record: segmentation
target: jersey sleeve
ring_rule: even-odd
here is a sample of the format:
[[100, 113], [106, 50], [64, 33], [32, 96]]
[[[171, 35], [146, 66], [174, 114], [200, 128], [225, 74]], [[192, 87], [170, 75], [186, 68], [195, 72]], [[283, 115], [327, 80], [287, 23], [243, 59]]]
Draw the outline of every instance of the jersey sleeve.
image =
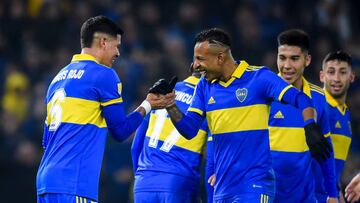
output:
[[118, 76], [114, 70], [110, 68], [104, 68], [97, 78], [96, 83], [96, 89], [98, 93], [101, 106], [106, 106], [117, 103], [121, 103], [123, 102], [122, 95], [122, 84]]
[[273, 72], [266, 67], [264, 67], [259, 70], [259, 78], [258, 82], [260, 82], [260, 86], [263, 88], [268, 99], [276, 101], [281, 101], [283, 96], [288, 89], [293, 88], [295, 88], [291, 85], [290, 85], [285, 81]]
[[188, 112], [194, 112], [200, 115], [200, 116], [204, 116], [205, 110], [205, 95], [204, 97], [205, 86], [207, 82], [205, 78], [202, 77], [196, 87], [194, 93], [192, 101], [189, 108], [188, 107]]

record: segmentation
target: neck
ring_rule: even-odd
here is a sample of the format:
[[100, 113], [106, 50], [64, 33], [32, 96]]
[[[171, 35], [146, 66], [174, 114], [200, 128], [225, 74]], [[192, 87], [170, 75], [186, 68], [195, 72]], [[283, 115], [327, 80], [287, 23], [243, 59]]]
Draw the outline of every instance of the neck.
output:
[[303, 86], [303, 80], [301, 76], [300, 78], [293, 82], [295, 83], [291, 84], [298, 89], [301, 90], [302, 90]]
[[238, 65], [233, 59], [229, 59], [231, 60], [227, 60], [224, 64], [223, 69], [223, 73], [221, 77], [220, 76], [220, 81], [227, 82], [229, 80], [236, 69]]
[[341, 96], [336, 98], [333, 97], [337, 102], [340, 106], [344, 106], [345, 105], [345, 101], [346, 99], [347, 93], [345, 93]]
[[101, 63], [101, 58], [99, 52], [97, 50], [90, 48], [82, 48], [81, 53], [82, 54], [87, 54], [93, 56], [96, 60], [97, 62]]

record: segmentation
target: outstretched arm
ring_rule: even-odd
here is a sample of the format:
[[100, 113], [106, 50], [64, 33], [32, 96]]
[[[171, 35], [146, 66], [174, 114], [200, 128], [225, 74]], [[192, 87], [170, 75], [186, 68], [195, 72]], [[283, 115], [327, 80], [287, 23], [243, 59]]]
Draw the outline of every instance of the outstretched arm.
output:
[[316, 112], [312, 100], [306, 95], [287, 83], [273, 72], [266, 68], [262, 68], [259, 72], [259, 78], [262, 81], [261, 86], [265, 90], [264, 94], [270, 99], [275, 100], [292, 105], [298, 109], [302, 112], [303, 119], [305, 123], [304, 127], [306, 139], [306, 142], [313, 157], [319, 160], [328, 158], [332, 149], [330, 145], [326, 140], [322, 134], [320, 129], [316, 121]]
[[119, 141], [122, 141], [128, 138], [138, 127], [141, 123], [145, 115], [152, 109], [164, 108], [169, 102], [175, 98], [175, 93], [171, 93], [164, 95], [156, 95], [151, 93], [147, 95], [147, 99], [133, 112], [127, 115], [125, 114], [123, 104], [121, 103], [117, 103], [103, 107], [103, 115], [106, 121], [109, 130], [114, 138]]
[[171, 119], [171, 120], [176, 128], [180, 133], [183, 136], [187, 139], [191, 139], [196, 136], [198, 131], [200, 128], [203, 121], [203, 117], [198, 114], [197, 113], [188, 111], [187, 114], [183, 114], [180, 109], [175, 105], [177, 104], [174, 104], [169, 107], [166, 108]]
[[304, 122], [304, 128], [305, 132], [306, 142], [309, 148], [311, 154], [315, 159], [320, 160], [324, 160], [330, 157], [331, 152], [333, 151], [331, 146], [329, 142], [328, 142], [323, 135], [319, 125], [316, 122], [316, 112], [314, 108], [312, 100], [302, 92], [298, 91], [296, 88], [292, 87], [286, 91], [281, 99], [282, 102], [291, 104], [302, 111]]

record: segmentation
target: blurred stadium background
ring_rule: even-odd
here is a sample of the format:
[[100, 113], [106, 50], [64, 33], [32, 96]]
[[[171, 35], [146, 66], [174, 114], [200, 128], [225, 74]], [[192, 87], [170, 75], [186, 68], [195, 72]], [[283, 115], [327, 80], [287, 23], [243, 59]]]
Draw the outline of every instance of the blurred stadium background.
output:
[[[311, 35], [311, 52], [313, 61], [305, 71], [305, 75], [311, 82], [320, 85], [318, 77], [323, 57], [330, 51], [342, 49], [352, 54], [354, 62], [353, 67], [360, 77], [360, 2], [355, 0], [312, 0], [292, 1], [288, 0], [208, 1], [167, 1], [91, 0], [87, 1], [65, 0], [0, 0], [0, 118], [0, 202], [36, 202], [35, 178], [42, 152], [41, 142], [42, 138], [42, 127], [45, 116], [44, 96], [48, 85], [57, 72], [71, 60], [72, 55], [80, 52], [79, 34], [80, 26], [88, 17], [101, 14], [110, 17], [123, 27], [125, 34], [123, 38], [120, 59], [115, 62], [114, 66], [124, 84], [123, 93], [127, 111], [131, 110], [141, 102], [151, 84], [161, 77], [169, 78], [176, 74], [181, 80], [187, 76], [188, 67], [192, 60], [194, 35], [200, 30], [211, 27], [220, 27], [228, 31], [232, 36], [233, 54], [236, 59], [244, 59], [255, 65], [266, 65], [276, 70], [277, 34], [287, 28], [302, 28]], [[132, 191], [131, 187], [133, 178], [130, 157], [130, 147], [132, 139], [128, 139], [125, 143], [119, 144], [108, 138], [100, 184], [100, 202], [132, 202]], [[345, 171], [342, 180], [343, 185], [347, 184], [351, 178], [360, 168], [360, 83], [358, 79], [351, 87], [348, 100], [353, 120], [353, 140]]]

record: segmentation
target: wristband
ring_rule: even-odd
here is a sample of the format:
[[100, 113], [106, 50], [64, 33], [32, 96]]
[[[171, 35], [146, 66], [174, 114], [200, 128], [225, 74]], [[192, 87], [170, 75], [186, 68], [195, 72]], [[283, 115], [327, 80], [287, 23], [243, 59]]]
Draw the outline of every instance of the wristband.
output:
[[145, 100], [141, 103], [140, 107], [143, 107], [145, 109], [146, 115], [150, 112], [152, 108], [150, 103], [146, 100]]

